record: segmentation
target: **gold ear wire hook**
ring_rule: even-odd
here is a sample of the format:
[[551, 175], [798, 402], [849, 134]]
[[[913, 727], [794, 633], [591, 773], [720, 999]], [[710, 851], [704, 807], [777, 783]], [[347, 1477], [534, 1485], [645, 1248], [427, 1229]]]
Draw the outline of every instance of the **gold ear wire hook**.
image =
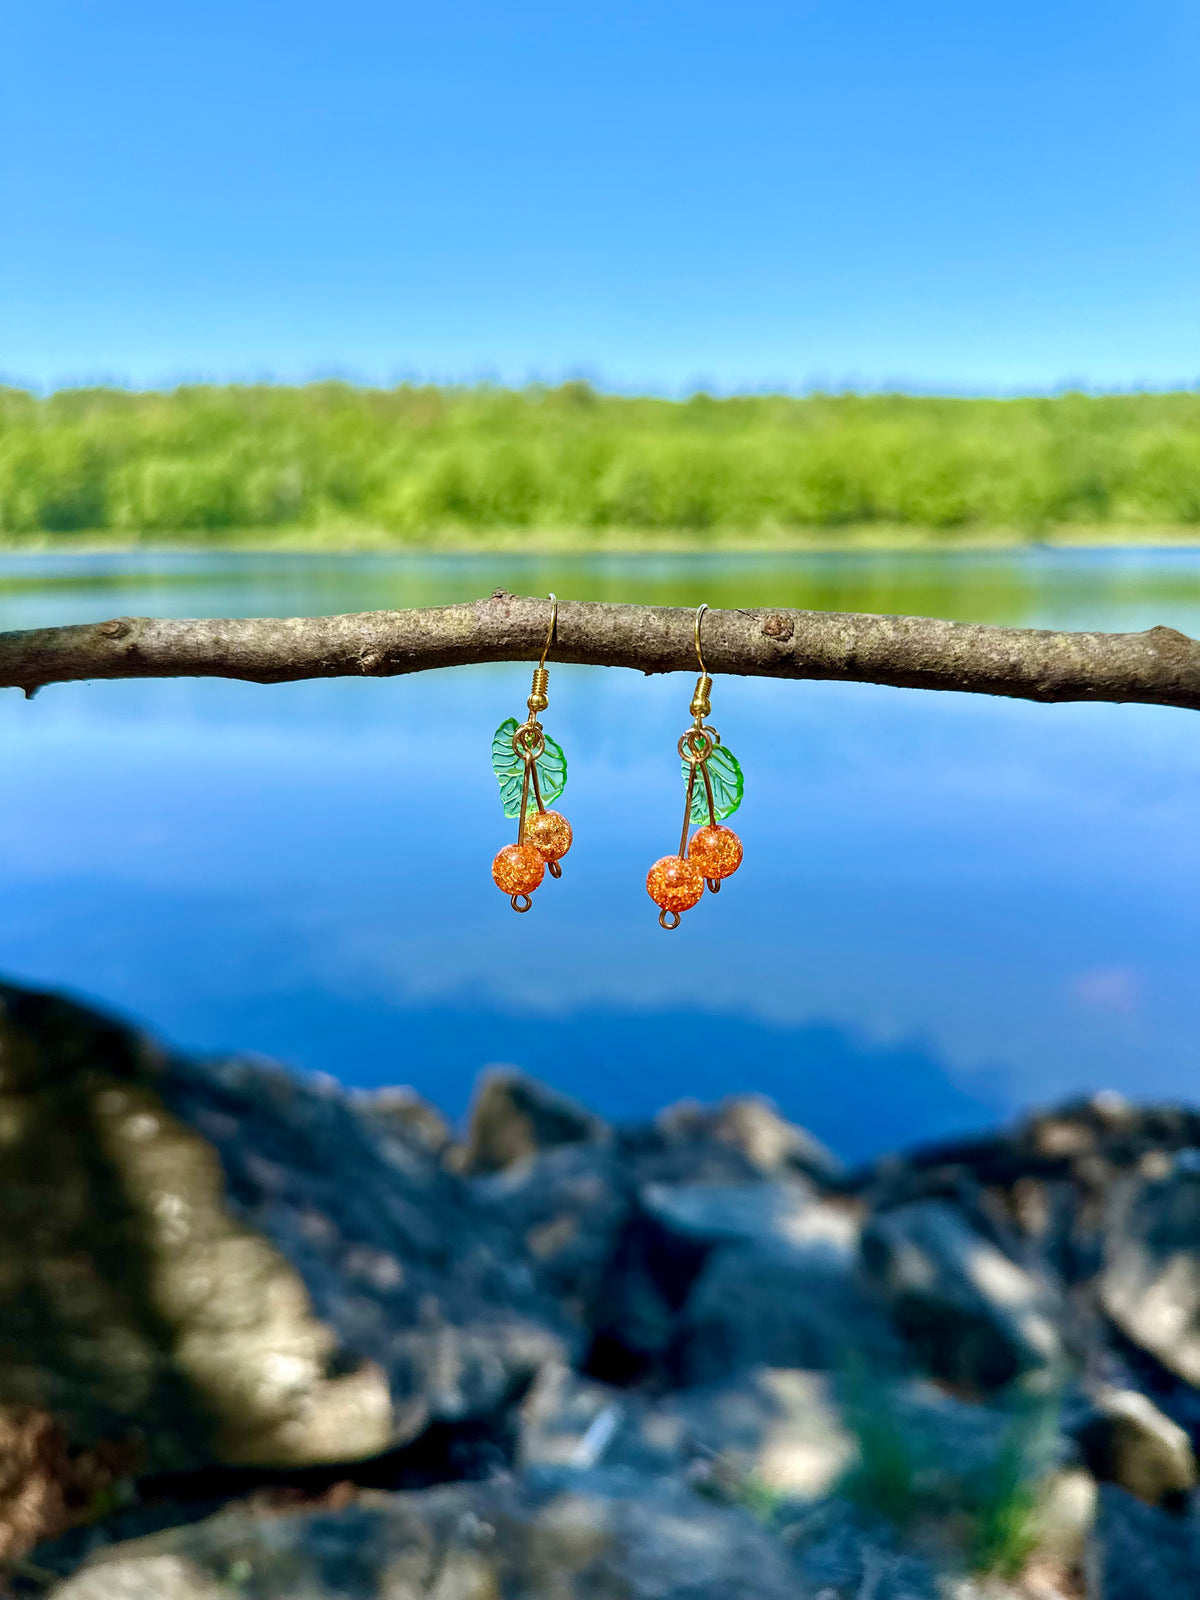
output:
[[698, 728], [711, 712], [710, 694], [712, 686], [712, 680], [707, 671], [702, 653], [701, 638], [701, 621], [703, 616], [710, 608], [703, 602], [696, 610], [694, 622], [694, 639], [697, 658], [700, 668], [700, 675], [697, 681], [690, 708]]
[[544, 647], [539, 662], [539, 668], [544, 669], [547, 656], [553, 642], [557, 623], [557, 598], [554, 593], [550, 593], [549, 598], [552, 603], [552, 610], [551, 619]]
[[535, 721], [539, 713], [547, 708], [548, 704], [547, 692], [549, 679], [549, 674], [545, 664], [549, 650], [554, 640], [557, 622], [557, 598], [552, 592], [548, 597], [552, 603], [551, 619], [545, 642], [538, 665], [533, 674], [531, 693], [527, 703], [531, 720]]

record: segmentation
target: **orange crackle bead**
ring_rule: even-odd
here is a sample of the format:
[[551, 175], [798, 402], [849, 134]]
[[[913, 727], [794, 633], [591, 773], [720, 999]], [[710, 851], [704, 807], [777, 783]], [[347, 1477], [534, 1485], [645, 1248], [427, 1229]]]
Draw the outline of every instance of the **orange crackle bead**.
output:
[[544, 860], [556, 862], [566, 855], [571, 847], [573, 836], [571, 826], [565, 817], [552, 810], [531, 813], [526, 822], [524, 841], [533, 847]]
[[692, 837], [688, 849], [688, 859], [706, 879], [721, 880], [735, 873], [743, 860], [743, 847], [740, 838], [731, 828], [718, 824], [701, 826]]
[[695, 906], [701, 898], [704, 890], [704, 877], [702, 872], [687, 859], [677, 855], [660, 858], [649, 871], [646, 882], [647, 892], [655, 903], [664, 911], [678, 914]]
[[530, 894], [542, 883], [545, 871], [545, 863], [541, 855], [530, 844], [512, 843], [499, 850], [494, 860], [492, 870], [493, 878], [498, 888], [508, 895]]

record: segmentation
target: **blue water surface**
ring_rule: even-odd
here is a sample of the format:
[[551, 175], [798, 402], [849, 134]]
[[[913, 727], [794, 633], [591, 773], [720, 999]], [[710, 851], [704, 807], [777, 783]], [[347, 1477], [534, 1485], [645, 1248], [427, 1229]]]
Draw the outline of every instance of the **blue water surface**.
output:
[[[1193, 974], [1200, 928], [1200, 728], [1191, 712], [1138, 706], [1054, 705], [856, 685], [717, 679], [712, 719], [745, 767], [744, 870], [666, 935], [643, 888], [648, 864], [677, 846], [682, 797], [675, 742], [687, 721], [692, 678], [556, 666], [545, 725], [567, 750], [571, 779], [561, 804], [577, 834], [561, 883], [545, 882], [528, 917], [517, 918], [490, 881], [490, 857], [511, 836], [488, 760], [492, 729], [524, 706], [528, 666], [447, 670], [408, 678], [259, 685], [193, 680], [66, 685], [0, 696], [1, 969], [15, 980], [64, 988], [131, 1015], [182, 1047], [257, 1051], [361, 1085], [407, 1081], [457, 1115], [485, 1062], [520, 1063], [614, 1116], [644, 1115], [675, 1098], [760, 1089], [849, 1157], [986, 1123], [1023, 1105], [1106, 1086], [1137, 1096], [1194, 1097], [1200, 1017]], [[1031, 625], [1138, 630], [1159, 622], [1200, 634], [1200, 558], [1194, 552], [1141, 550], [979, 554], [577, 557], [179, 553], [0, 556], [0, 625], [10, 629], [123, 615], [288, 615], [449, 602], [506, 588], [578, 598], [891, 611]]]

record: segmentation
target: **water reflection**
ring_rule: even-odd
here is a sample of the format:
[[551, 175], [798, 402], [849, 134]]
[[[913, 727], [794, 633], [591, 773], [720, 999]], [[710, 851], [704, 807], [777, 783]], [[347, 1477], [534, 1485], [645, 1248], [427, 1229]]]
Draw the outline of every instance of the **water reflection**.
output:
[[479, 597], [498, 585], [529, 595], [557, 590], [574, 599], [692, 605], [698, 593], [715, 607], [770, 605], [912, 614], [1018, 625], [1141, 627], [1157, 621], [1181, 627], [1200, 618], [1200, 559], [1194, 549], [1074, 550], [1037, 547], [1017, 552], [864, 552], [657, 554], [498, 554], [426, 555], [145, 551], [126, 554], [0, 554], [0, 597], [8, 627], [94, 617], [97, 607], [157, 615], [298, 614], [449, 603]]
[[[361, 1082], [406, 1079], [457, 1109], [472, 1071], [486, 1058], [521, 1061], [612, 1111], [639, 1111], [679, 1093], [762, 1087], [849, 1153], [985, 1119], [993, 1108], [1107, 1082], [1132, 1092], [1190, 1094], [1199, 1027], [1193, 1000], [1200, 756], [1190, 713], [1146, 707], [1048, 706], [849, 685], [718, 680], [714, 714], [747, 771], [746, 868], [721, 896], [664, 936], [641, 886], [646, 866], [672, 842], [680, 809], [674, 741], [685, 719], [691, 680], [559, 667], [549, 725], [572, 759], [565, 807], [578, 836], [563, 879], [517, 920], [489, 881], [490, 854], [507, 836], [487, 762], [490, 733], [527, 693], [527, 668], [496, 666], [399, 680], [262, 686], [194, 681], [64, 686], [0, 700], [7, 760], [0, 778], [1, 967], [18, 979], [64, 984], [130, 1011], [188, 1045], [252, 1047]], [[0, 563], [3, 626], [34, 626], [115, 614], [300, 614], [467, 599], [502, 585], [523, 592], [710, 605], [790, 604], [1077, 627], [1137, 628], [1161, 622], [1200, 634], [1200, 562], [1189, 552], [1056, 552], [961, 556], [443, 557], [145, 554], [4, 558]]]

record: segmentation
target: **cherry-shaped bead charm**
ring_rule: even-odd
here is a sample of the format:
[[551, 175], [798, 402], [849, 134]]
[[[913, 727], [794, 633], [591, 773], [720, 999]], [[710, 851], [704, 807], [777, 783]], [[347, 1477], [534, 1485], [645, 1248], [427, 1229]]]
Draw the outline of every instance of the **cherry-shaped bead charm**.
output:
[[[654, 863], [647, 876], [646, 885], [649, 896], [660, 908], [660, 922], [665, 926], [677, 927], [680, 913], [694, 907], [702, 897], [704, 890], [704, 875], [687, 859], [677, 855], [664, 857]], [[665, 918], [674, 918], [674, 922], [667, 922]]]
[[550, 810], [531, 813], [526, 822], [524, 840], [529, 845], [547, 862], [558, 862], [569, 852], [572, 842], [572, 831], [570, 823], [558, 812]]
[[533, 673], [525, 721], [519, 725], [515, 717], [509, 717], [496, 729], [492, 742], [492, 767], [500, 785], [504, 816], [519, 820], [517, 841], [502, 848], [494, 858], [492, 872], [495, 883], [510, 899], [515, 912], [528, 912], [532, 893], [541, 885], [547, 869], [554, 878], [562, 877], [559, 862], [572, 846], [572, 829], [565, 817], [547, 807], [564, 791], [568, 763], [560, 746], [546, 734], [539, 719], [548, 706], [549, 673], [545, 662], [554, 640], [558, 609], [556, 596], [550, 594], [551, 614], [541, 658]]
[[678, 855], [658, 859], [647, 876], [647, 892], [660, 909], [658, 922], [665, 929], [678, 928], [682, 913], [699, 903], [706, 887], [716, 895], [723, 880], [738, 870], [744, 854], [739, 836], [721, 822], [738, 810], [742, 802], [744, 782], [740, 765], [710, 721], [712, 679], [705, 666], [700, 625], [709, 608], [702, 603], [696, 610], [693, 628], [697, 661], [700, 671], [689, 707], [693, 720], [676, 743], [686, 789]]
[[514, 899], [514, 909], [527, 910], [529, 906], [517, 907], [515, 902], [518, 897], [528, 897], [542, 883], [545, 872], [545, 863], [538, 851], [528, 844], [512, 843], [502, 848], [495, 857], [492, 869], [493, 879], [500, 890]]
[[700, 827], [692, 837], [688, 849], [688, 859], [705, 879], [717, 882], [735, 873], [743, 860], [743, 848], [740, 838], [733, 830], [720, 824], [711, 824]]

